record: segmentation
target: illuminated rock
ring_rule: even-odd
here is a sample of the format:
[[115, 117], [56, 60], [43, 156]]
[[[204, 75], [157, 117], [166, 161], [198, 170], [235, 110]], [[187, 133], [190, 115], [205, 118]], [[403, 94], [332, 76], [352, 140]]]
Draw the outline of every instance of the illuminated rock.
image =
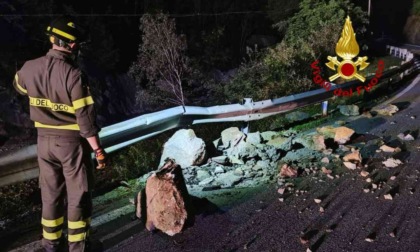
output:
[[159, 166], [162, 166], [167, 158], [174, 159], [182, 168], [190, 166], [199, 165], [205, 162], [206, 154], [206, 148], [204, 141], [196, 136], [193, 130], [189, 129], [181, 129], [176, 132], [164, 145], [164, 147]]
[[175, 163], [171, 160], [169, 160], [156, 172], [147, 179], [145, 191], [146, 199], [146, 210], [147, 214], [146, 221], [146, 228], [150, 231], [157, 229], [171, 236], [181, 232], [187, 221], [187, 219], [192, 217], [191, 208], [192, 210], [188, 192], [185, 183], [180, 166]]

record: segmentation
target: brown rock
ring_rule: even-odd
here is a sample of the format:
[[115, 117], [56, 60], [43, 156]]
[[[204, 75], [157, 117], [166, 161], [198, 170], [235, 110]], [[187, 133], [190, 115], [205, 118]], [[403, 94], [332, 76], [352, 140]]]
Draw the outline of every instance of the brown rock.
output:
[[393, 198], [391, 194], [386, 194], [385, 196], [384, 194], [384, 198], [387, 200], [393, 200]]
[[345, 156], [344, 156], [343, 160], [347, 162], [352, 162], [361, 163], [362, 159], [362, 158], [359, 151], [353, 151], [352, 153], [348, 154]]
[[286, 164], [283, 164], [280, 170], [279, 176], [282, 177], [288, 177], [292, 178], [297, 177], [297, 171], [291, 167]]
[[340, 144], [344, 144], [348, 141], [349, 141], [351, 136], [353, 135], [355, 131], [349, 128], [345, 127], [338, 127], [335, 132], [334, 141]]
[[332, 172], [333, 171], [326, 169], [328, 168], [322, 167], [321, 170], [324, 174], [331, 174]]
[[314, 145], [313, 145], [315, 150], [321, 151], [326, 149], [325, 140], [323, 135], [315, 134], [317, 135], [312, 136], [312, 138]]
[[403, 163], [398, 159], [390, 158], [386, 159], [388, 160], [382, 162], [386, 167], [391, 168], [397, 167], [399, 165]]
[[360, 174], [362, 177], [367, 177], [369, 174], [369, 172], [365, 171], [361, 171]]
[[154, 174], [147, 179], [145, 192], [146, 198], [147, 217], [146, 218], [146, 228], [150, 231], [156, 229], [158, 229], [171, 236], [181, 232], [187, 220], [187, 218], [192, 217], [190, 200], [180, 166], [176, 164], [173, 160], [167, 160], [163, 166]]
[[284, 194], [285, 190], [285, 188], [279, 188], [277, 192], [280, 194]]
[[349, 162], [343, 162], [343, 163], [348, 169], [355, 170], [356, 168], [356, 164]]
[[382, 150], [384, 152], [389, 152], [391, 153], [395, 151], [395, 148], [390, 147], [386, 145], [382, 145], [380, 148], [380, 150]]

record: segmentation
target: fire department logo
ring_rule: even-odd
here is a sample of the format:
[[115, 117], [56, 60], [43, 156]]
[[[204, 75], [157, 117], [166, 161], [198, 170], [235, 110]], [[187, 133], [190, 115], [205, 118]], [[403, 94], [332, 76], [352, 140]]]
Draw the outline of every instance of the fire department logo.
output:
[[336, 46], [336, 54], [344, 60], [340, 61], [335, 57], [328, 56], [329, 62], [325, 64], [331, 69], [338, 72], [328, 78], [331, 82], [340, 77], [344, 79], [350, 79], [354, 77], [358, 79], [362, 82], [366, 81], [365, 77], [358, 73], [358, 70], [362, 70], [366, 68], [369, 64], [367, 61], [367, 56], [362, 57], [358, 57], [356, 63], [351, 59], [355, 58], [359, 53], [359, 46], [356, 40], [356, 37], [352, 25], [352, 23], [349, 16], [347, 16], [342, 32], [342, 34]]

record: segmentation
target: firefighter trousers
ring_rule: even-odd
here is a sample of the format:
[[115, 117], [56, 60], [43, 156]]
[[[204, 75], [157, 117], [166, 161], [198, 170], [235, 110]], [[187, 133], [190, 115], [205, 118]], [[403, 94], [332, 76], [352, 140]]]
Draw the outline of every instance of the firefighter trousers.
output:
[[[92, 208], [92, 203], [91, 188], [93, 181], [93, 164], [90, 156], [91, 151], [87, 141], [83, 138], [75, 136], [55, 136], [43, 135], [38, 137], [38, 160], [40, 171], [39, 182], [41, 190], [42, 204], [42, 218], [41, 223], [43, 227], [43, 235], [42, 244], [46, 251], [59, 251], [61, 246], [63, 246], [63, 226], [67, 224], [68, 233], [67, 237], [68, 241], [69, 251], [87, 251], [87, 246]], [[65, 213], [67, 209], [67, 223], [65, 222]]]

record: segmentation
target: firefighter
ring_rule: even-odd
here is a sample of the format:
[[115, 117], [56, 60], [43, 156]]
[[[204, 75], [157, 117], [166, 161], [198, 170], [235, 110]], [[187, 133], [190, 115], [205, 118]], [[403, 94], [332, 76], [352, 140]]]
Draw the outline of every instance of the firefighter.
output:
[[[87, 86], [87, 79], [75, 63], [75, 56], [83, 34], [76, 23], [71, 18], [62, 16], [52, 21], [46, 32], [52, 47], [45, 56], [32, 60], [27, 61], [16, 74], [13, 84], [18, 93], [29, 96], [30, 116], [37, 129], [37, 145], [38, 161], [40, 170], [39, 183], [41, 189], [42, 205], [42, 219], [43, 235], [42, 244], [46, 251], [58, 251], [64, 242], [63, 227], [65, 223], [65, 211], [67, 210], [68, 246], [70, 251], [85, 251], [89, 249], [88, 239], [92, 208], [91, 191], [92, 193], [93, 165], [91, 154], [93, 149], [98, 164], [97, 169], [104, 169], [107, 162], [106, 153], [100, 144], [98, 136], [99, 129], [96, 123], [96, 117], [93, 106], [94, 102]], [[64, 207], [67, 201], [67, 209]]]

